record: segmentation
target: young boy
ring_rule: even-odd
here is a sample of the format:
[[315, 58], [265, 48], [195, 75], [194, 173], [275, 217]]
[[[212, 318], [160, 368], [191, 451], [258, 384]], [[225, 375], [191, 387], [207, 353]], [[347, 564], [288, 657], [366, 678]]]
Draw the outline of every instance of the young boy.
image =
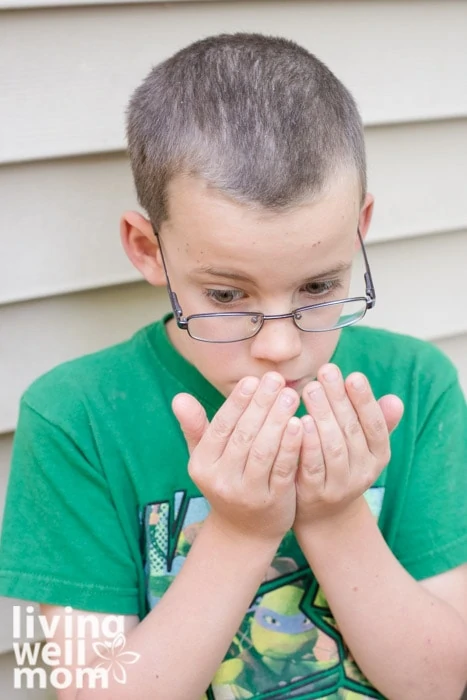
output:
[[[254, 35], [216, 36], [191, 45], [152, 70], [132, 98], [128, 114], [129, 151], [139, 199], [149, 218], [131, 211], [122, 216], [121, 235], [127, 255], [152, 286], [167, 285], [173, 312], [119, 345], [60, 366], [35, 382], [23, 396], [3, 527], [0, 594], [39, 601], [51, 627], [50, 635], [64, 648], [67, 632], [85, 611], [124, 616], [126, 647], [108, 680], [110, 690], [71, 687], [58, 691], [59, 698], [188, 700], [242, 698], [390, 698], [396, 700], [459, 700], [467, 678], [467, 533], [466, 406], [454, 367], [435, 347], [412, 338], [354, 325], [374, 305], [375, 291], [368, 261], [358, 296], [349, 297], [351, 264], [369, 229], [374, 198], [367, 193], [362, 125], [351, 94], [319, 60], [290, 41]], [[97, 666], [106, 655], [89, 634], [85, 666]]]

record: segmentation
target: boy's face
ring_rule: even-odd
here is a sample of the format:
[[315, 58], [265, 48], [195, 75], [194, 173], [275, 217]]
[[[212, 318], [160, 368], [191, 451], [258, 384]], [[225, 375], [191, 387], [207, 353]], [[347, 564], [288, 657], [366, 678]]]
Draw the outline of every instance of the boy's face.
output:
[[[345, 171], [320, 197], [285, 212], [277, 213], [236, 203], [198, 178], [178, 177], [169, 185], [169, 215], [159, 232], [170, 281], [185, 316], [198, 313], [230, 311], [260, 311], [267, 315], [288, 313], [296, 308], [348, 296], [350, 269], [336, 272], [339, 268], [350, 266], [358, 245], [357, 226], [365, 236], [370, 222], [373, 200], [369, 195], [361, 209], [359, 188], [354, 173]], [[319, 367], [330, 360], [337, 343], [340, 331], [309, 333], [300, 331], [289, 318], [266, 321], [258, 335], [250, 339], [226, 344], [201, 342], [193, 339], [172, 320], [168, 325], [169, 337], [174, 345], [223, 395], [228, 396], [239, 380], [248, 375], [259, 377], [271, 370], [278, 371], [292, 388], [301, 393], [306, 383], [315, 378]], [[156, 243], [150, 253], [151, 265], [138, 266], [153, 285], [165, 282]], [[135, 261], [128, 247], [132, 243], [124, 242], [128, 254]], [[125, 230], [131, 231], [127, 218]]]

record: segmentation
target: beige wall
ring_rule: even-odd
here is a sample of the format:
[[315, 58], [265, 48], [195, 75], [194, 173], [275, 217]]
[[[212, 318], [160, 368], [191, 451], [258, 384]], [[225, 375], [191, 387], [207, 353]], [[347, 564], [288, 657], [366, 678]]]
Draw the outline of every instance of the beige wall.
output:
[[[0, 21], [0, 207], [0, 509], [1, 513], [20, 394], [36, 376], [63, 360], [120, 340], [167, 308], [165, 295], [142, 284], [117, 243], [119, 211], [136, 205], [124, 150], [123, 110], [130, 92], [151, 66], [191, 40], [220, 31], [250, 30], [292, 37], [320, 56], [352, 90], [362, 111], [367, 131], [370, 189], [376, 196], [377, 207], [368, 244], [378, 295], [378, 305], [368, 322], [431, 339], [454, 359], [467, 389], [467, 322], [466, 307], [467, 219], [467, 2], [417, 0], [412, 2], [370, 0], [334, 2], [295, 1], [122, 3], [94, 0], [77, 3], [67, 0], [4, 0]], [[11, 685], [11, 602], [0, 600], [0, 698], [20, 700], [24, 696]], [[24, 697], [36, 697], [31, 690]]]

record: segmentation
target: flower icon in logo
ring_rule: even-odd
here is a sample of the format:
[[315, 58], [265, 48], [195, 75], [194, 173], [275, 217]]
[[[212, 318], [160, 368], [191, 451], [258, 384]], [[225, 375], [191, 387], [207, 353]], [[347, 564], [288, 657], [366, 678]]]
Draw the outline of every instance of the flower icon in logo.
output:
[[127, 679], [126, 668], [125, 670], [124, 665], [134, 664], [141, 657], [138, 653], [130, 651], [124, 651], [126, 640], [124, 634], [120, 633], [113, 638], [112, 642], [93, 642], [93, 648], [94, 652], [107, 663], [101, 662], [94, 667], [97, 669], [102, 668], [109, 672], [112, 670], [112, 674], [115, 681], [121, 684], [125, 684]]

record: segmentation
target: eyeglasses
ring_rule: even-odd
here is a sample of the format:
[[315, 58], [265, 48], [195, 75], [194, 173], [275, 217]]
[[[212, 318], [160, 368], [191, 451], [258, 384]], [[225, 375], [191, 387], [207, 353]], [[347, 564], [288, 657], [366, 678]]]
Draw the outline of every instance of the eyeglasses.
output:
[[373, 308], [376, 302], [375, 290], [364, 244], [359, 229], [357, 229], [365, 264], [365, 296], [355, 297], [325, 302], [299, 308], [285, 314], [266, 315], [260, 312], [220, 312], [195, 314], [185, 317], [176, 295], [171, 286], [159, 235], [155, 233], [159, 243], [162, 261], [166, 277], [169, 297], [178, 328], [186, 331], [195, 340], [212, 343], [230, 343], [250, 339], [259, 333], [265, 321], [279, 319], [291, 318], [298, 329], [307, 332], [327, 332], [355, 324], [365, 316], [367, 310]]

